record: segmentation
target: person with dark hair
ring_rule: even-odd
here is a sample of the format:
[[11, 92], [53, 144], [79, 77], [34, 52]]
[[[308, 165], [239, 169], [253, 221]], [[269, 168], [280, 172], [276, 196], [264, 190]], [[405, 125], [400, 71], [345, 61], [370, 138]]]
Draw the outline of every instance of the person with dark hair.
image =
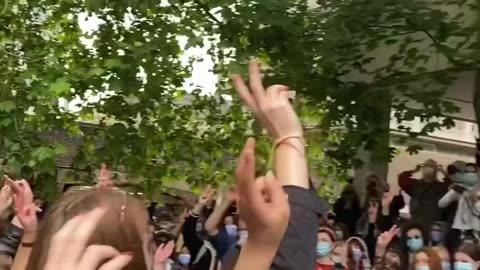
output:
[[480, 268], [480, 250], [479, 246], [473, 243], [463, 243], [457, 250], [454, 255], [454, 270], [476, 270]]
[[[437, 173], [440, 172], [447, 176], [447, 173], [433, 160], [427, 160], [427, 161], [419, 165], [414, 170], [402, 172], [398, 178], [398, 183], [401, 189], [411, 197], [410, 204], [410, 212], [412, 219], [420, 221], [429, 227], [434, 221], [442, 220], [443, 210], [439, 207], [438, 202], [447, 192], [451, 182], [446, 177], [444, 182], [440, 182], [437, 177]], [[422, 179], [413, 179], [412, 174], [422, 171]]]
[[335, 221], [338, 223], [342, 223], [346, 225], [348, 229], [348, 234], [354, 234], [356, 229], [356, 224], [361, 215], [361, 210], [360, 201], [354, 188], [352, 184], [347, 184], [344, 188], [339, 199], [334, 203], [333, 207], [333, 211], [336, 216]]
[[449, 224], [446, 223], [446, 222], [438, 221], [432, 224], [430, 228], [430, 233], [431, 245], [434, 246], [444, 246], [448, 229]]
[[410, 262], [413, 262], [415, 253], [427, 246], [430, 241], [428, 230], [426, 228], [423, 224], [418, 222], [413, 221], [408, 223], [404, 224], [401, 229], [401, 240], [405, 254], [408, 254]]
[[397, 236], [399, 230], [398, 230], [397, 226], [393, 226], [390, 230], [382, 233], [378, 238], [376, 246], [376, 250], [374, 262], [374, 269], [379, 270], [406, 270], [408, 267], [408, 260], [406, 255], [403, 250], [402, 245]]

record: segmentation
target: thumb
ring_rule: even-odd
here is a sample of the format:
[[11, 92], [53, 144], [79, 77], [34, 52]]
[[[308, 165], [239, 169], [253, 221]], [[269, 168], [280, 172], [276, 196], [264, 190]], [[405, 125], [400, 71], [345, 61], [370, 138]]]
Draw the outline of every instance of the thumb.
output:
[[265, 188], [264, 190], [270, 199], [272, 204], [276, 205], [285, 201], [287, 198], [286, 194], [283, 189], [281, 184], [277, 181], [275, 177], [271, 171], [269, 171], [266, 176], [265, 179]]

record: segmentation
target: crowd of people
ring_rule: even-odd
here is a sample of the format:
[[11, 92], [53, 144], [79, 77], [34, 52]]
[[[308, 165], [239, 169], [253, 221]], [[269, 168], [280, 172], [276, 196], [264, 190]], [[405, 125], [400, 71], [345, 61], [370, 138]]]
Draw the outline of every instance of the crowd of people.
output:
[[[480, 250], [478, 243], [480, 228], [480, 183], [477, 172], [478, 165], [458, 161], [444, 168], [431, 159], [413, 169], [398, 175], [399, 189], [410, 196], [410, 218], [400, 216], [400, 210], [406, 206], [402, 194], [391, 190], [387, 182], [373, 175], [366, 179], [365, 194], [360, 196], [351, 183], [347, 184], [338, 200], [331, 207], [317, 195], [309, 178], [303, 128], [289, 100], [289, 88], [282, 85], [263, 86], [260, 66], [255, 60], [249, 63], [249, 85], [238, 75], [231, 76], [233, 83], [241, 99], [272, 138], [274, 153], [273, 169], [264, 175], [258, 175], [255, 166], [255, 139], [248, 138], [239, 156], [235, 175], [236, 185], [221, 194], [210, 186], [205, 188], [195, 204], [187, 208], [182, 215], [175, 215], [165, 206], [146, 208], [142, 200], [114, 186], [107, 169], [103, 165], [97, 184], [66, 191], [61, 198], [46, 209], [35, 200], [28, 182], [24, 180], [13, 180], [6, 176], [0, 194], [0, 216], [2, 220], [0, 231], [0, 269], [25, 270], [171, 270], [267, 270], [330, 270], [337, 269], [360, 270], [366, 269], [419, 270], [472, 270], [480, 268]], [[416, 173], [421, 174], [421, 179], [412, 178]]]

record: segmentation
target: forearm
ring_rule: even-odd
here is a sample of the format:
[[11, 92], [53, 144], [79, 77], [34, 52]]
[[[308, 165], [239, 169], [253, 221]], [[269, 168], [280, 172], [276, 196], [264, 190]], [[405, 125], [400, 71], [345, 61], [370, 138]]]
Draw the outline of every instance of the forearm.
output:
[[381, 258], [385, 255], [386, 251], [387, 250], [383, 247], [377, 245], [376, 248], [375, 253], [375, 257], [377, 258]]
[[36, 231], [24, 231], [24, 233], [21, 240], [21, 244], [17, 250], [17, 252], [11, 268], [11, 270], [22, 270], [26, 269], [30, 256], [32, 249], [32, 247], [36, 240]]
[[381, 214], [384, 216], [389, 216], [390, 214], [390, 205], [386, 205], [382, 206], [382, 209]]
[[221, 222], [222, 218], [224, 217], [226, 212], [230, 207], [231, 206], [230, 202], [224, 202], [217, 207], [216, 207], [212, 214], [210, 215], [205, 223], [205, 230], [210, 234], [216, 234], [218, 231], [218, 226]]
[[249, 243], [248, 239], [246, 244], [242, 246], [241, 252], [234, 269], [237, 270], [253, 270], [251, 269], [260, 270], [269, 270], [270, 268], [278, 248], [272, 247], [264, 248], [256, 247], [255, 244]]
[[297, 186], [309, 189], [307, 160], [306, 158], [304, 145], [302, 140], [296, 138], [292, 138], [278, 145], [275, 152], [275, 175], [282, 185], [287, 186]]
[[194, 215], [199, 216], [202, 212], [205, 207], [205, 204], [198, 202], [200, 203], [198, 203], [193, 207], [191, 211]]
[[16, 256], [15, 255], [22, 237], [23, 233], [23, 229], [11, 223], [6, 229], [0, 237], [0, 252], [4, 254], [6, 254], [12, 257], [12, 258]]

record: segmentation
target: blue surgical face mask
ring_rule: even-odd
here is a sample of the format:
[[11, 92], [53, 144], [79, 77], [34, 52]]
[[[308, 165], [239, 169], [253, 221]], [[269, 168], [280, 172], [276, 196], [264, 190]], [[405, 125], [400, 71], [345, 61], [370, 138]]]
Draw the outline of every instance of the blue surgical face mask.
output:
[[186, 266], [189, 265], [191, 257], [191, 255], [189, 254], [180, 254], [178, 257], [178, 261], [182, 266]]
[[473, 172], [467, 172], [465, 173], [457, 173], [455, 176], [455, 177], [458, 182], [469, 186], [473, 186], [477, 183], [478, 179], [477, 174]]
[[415, 270], [430, 270], [429, 266], [427, 265], [424, 265], [420, 266], [415, 266]]
[[442, 262], [442, 270], [452, 270], [451, 267], [451, 266], [450, 262]]
[[472, 264], [473, 263], [462, 262], [458, 262], [458, 261], [454, 263], [454, 270], [475, 270], [472, 268], [474, 268]]
[[238, 236], [238, 227], [235, 225], [226, 225], [225, 228], [227, 232], [230, 237], [235, 238]]
[[423, 248], [424, 245], [423, 238], [412, 238], [407, 240], [407, 245], [410, 251], [416, 252], [417, 251]]
[[329, 255], [331, 251], [332, 247], [332, 244], [328, 242], [320, 241], [317, 244], [316, 248], [316, 252], [319, 257], [325, 257]]

